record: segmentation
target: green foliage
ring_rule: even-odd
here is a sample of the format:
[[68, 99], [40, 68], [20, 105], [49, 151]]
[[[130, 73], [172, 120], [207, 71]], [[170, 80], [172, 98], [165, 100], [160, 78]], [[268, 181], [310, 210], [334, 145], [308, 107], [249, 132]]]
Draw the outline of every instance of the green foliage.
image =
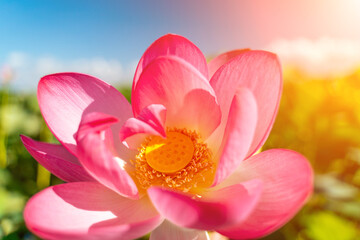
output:
[[316, 240], [330, 240], [328, 239], [354, 240], [358, 236], [356, 224], [338, 216], [332, 212], [323, 211], [321, 212], [317, 212], [310, 215], [306, 217], [305, 225], [306, 229], [305, 234], [310, 238]]

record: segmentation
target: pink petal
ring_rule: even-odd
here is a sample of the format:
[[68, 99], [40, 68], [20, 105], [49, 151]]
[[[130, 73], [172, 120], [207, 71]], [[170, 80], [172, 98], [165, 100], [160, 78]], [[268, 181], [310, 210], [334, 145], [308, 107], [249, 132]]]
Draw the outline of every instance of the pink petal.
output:
[[210, 79], [218, 69], [223, 65], [233, 58], [245, 52], [251, 50], [249, 49], [236, 49], [238, 50], [233, 50], [219, 55], [213, 59], [208, 63], [209, 75]]
[[[139, 115], [135, 118], [129, 118], [124, 124], [120, 131], [120, 140], [130, 147], [130, 148], [137, 149], [138, 145], [142, 142], [147, 135], [156, 135], [166, 137], [165, 126], [166, 113], [166, 109], [163, 105], [157, 104], [152, 104], [142, 110]], [[131, 137], [133, 141], [127, 141]], [[136, 140], [133, 139], [136, 138]]]
[[257, 180], [253, 180], [248, 182], [231, 186], [211, 192], [205, 193], [199, 198], [194, 195], [181, 192], [176, 192], [169, 189], [158, 187], [152, 187], [148, 189], [149, 196], [155, 207], [161, 214], [163, 216], [172, 222], [182, 227], [211, 230], [241, 222], [248, 216], [256, 205], [262, 191], [262, 182]]
[[207, 232], [205, 231], [184, 228], [177, 226], [166, 220], [161, 224], [161, 225], [151, 232], [150, 239], [151, 240], [164, 240], [168, 239], [175, 240], [209, 240], [209, 238]]
[[50, 187], [42, 191], [31, 198], [27, 204], [24, 211], [24, 217], [27, 227], [35, 234], [44, 239], [132, 239], [137, 238], [147, 233], [159, 225], [163, 221], [146, 197], [136, 201], [122, 197], [98, 183], [92, 182], [79, 182], [58, 185]]
[[136, 199], [138, 196], [138, 191], [136, 185], [125, 169], [127, 164], [123, 159], [116, 155], [112, 141], [112, 137], [106, 136], [106, 130], [110, 130], [109, 125], [111, 123], [110, 116], [98, 113], [92, 113], [89, 115], [85, 115], [80, 125], [78, 133], [77, 132], [78, 139], [77, 139], [79, 159], [84, 168], [99, 182], [118, 193], [124, 196]]
[[144, 70], [140, 78], [136, 88], [133, 94], [133, 108], [135, 116], [139, 114], [142, 109], [151, 104], [163, 104], [167, 110], [166, 125], [169, 127], [186, 128], [194, 130], [198, 130], [204, 139], [208, 137], [220, 123], [221, 116], [221, 112], [212, 88], [207, 80], [191, 65], [180, 58], [170, 57], [159, 57], [150, 64]]
[[[90, 132], [98, 132], [104, 131], [104, 140], [109, 142], [110, 145], [114, 145], [115, 148], [113, 150], [115, 154], [129, 164], [131, 159], [135, 156], [136, 152], [135, 151], [131, 151], [120, 142], [118, 138], [118, 134], [121, 128], [122, 121], [115, 117], [110, 115], [99, 112], [91, 112], [84, 115], [82, 121], [81, 119], [80, 127], [78, 131], [75, 135], [77, 139], [81, 139], [85, 135]], [[117, 136], [112, 136], [115, 134]], [[81, 133], [81, 136], [78, 134]]]
[[221, 123], [226, 123], [227, 118], [233, 97], [239, 87], [248, 88], [254, 94], [258, 108], [258, 122], [253, 142], [247, 155], [250, 156], [258, 149], [262, 146], [268, 136], [275, 119], [278, 108], [282, 90], [282, 81], [280, 64], [275, 54], [263, 51], [247, 51], [235, 57], [225, 64], [215, 73], [210, 82], [214, 89], [219, 103], [221, 107], [222, 115]]
[[159, 57], [164, 56], [175, 56], [184, 60], [192, 65], [202, 73], [204, 77], [208, 79], [208, 72], [206, 60], [204, 56], [200, 50], [193, 43], [187, 39], [179, 35], [171, 34], [167, 34], [156, 40], [145, 52], [139, 62], [135, 73], [133, 85], [133, 91], [134, 91], [141, 74], [144, 69], [154, 60]]
[[263, 193], [257, 207], [243, 223], [222, 229], [218, 232], [231, 238], [242, 239], [250, 239], [263, 237], [279, 228], [292, 218], [296, 213], [304, 204], [312, 192], [313, 186], [313, 173], [309, 162], [301, 155], [293, 151], [280, 149], [272, 149], [253, 156], [246, 161], [242, 162], [237, 171], [221, 184], [217, 187], [221, 187], [255, 178], [262, 179], [264, 186]]
[[85, 115], [82, 120], [80, 124], [79, 129], [76, 136], [76, 139], [80, 139], [86, 136], [87, 134], [95, 132], [100, 133], [101, 131], [105, 131], [108, 128], [115, 123], [119, 121], [118, 119], [112, 116], [102, 113], [95, 112], [91, 112], [91, 113]]
[[231, 105], [222, 144], [219, 153], [220, 154], [214, 182], [213, 184], [216, 185], [221, 182], [233, 172], [235, 171], [238, 166], [246, 156], [253, 139], [256, 127], [257, 119], [257, 107], [255, 98], [249, 90], [245, 88], [238, 88], [237, 93], [236, 93]]
[[21, 136], [21, 139], [25, 147], [30, 154], [43, 166], [49, 171], [56, 176], [64, 181], [68, 182], [87, 181], [95, 181], [85, 170], [81, 165], [76, 157], [68, 152], [62, 145], [51, 144], [35, 141], [30, 138], [25, 136]]
[[120, 124], [132, 116], [131, 107], [127, 100], [114, 88], [106, 83], [98, 79], [91, 76], [77, 73], [59, 73], [46, 76], [41, 79], [38, 86], [38, 99], [41, 111], [50, 129], [61, 143], [72, 153], [76, 154], [76, 143], [74, 136], [78, 128], [83, 113], [96, 112], [102, 112], [116, 117], [120, 119]]

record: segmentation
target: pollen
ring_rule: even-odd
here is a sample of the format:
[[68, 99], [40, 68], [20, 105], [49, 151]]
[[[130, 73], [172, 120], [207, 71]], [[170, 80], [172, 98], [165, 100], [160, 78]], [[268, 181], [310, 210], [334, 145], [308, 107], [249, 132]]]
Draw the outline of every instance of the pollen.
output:
[[200, 135], [195, 131], [190, 131], [186, 129], [180, 129], [175, 128], [171, 129], [167, 129], [167, 135], [165, 139], [159, 136], [151, 136], [146, 139], [140, 147], [133, 163], [135, 166], [133, 173], [139, 186], [145, 190], [151, 186], [162, 186], [172, 188], [186, 192], [190, 192], [203, 187], [210, 185], [214, 174], [214, 165], [211, 152], [207, 145], [201, 141]]

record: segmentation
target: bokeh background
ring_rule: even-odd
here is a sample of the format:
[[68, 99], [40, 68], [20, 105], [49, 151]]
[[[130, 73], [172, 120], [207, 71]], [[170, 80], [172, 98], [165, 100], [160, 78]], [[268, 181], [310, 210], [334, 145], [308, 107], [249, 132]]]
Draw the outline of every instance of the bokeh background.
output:
[[360, 0], [304, 0], [300, 1], [278, 0], [265, 1], [257, 0], [238, 1], [234, 0], [188, 0], [176, 1], [158, 0], [148, 1], [134, 0], [130, 1], [52, 0], [26, 0], [20, 1], [0, 0], [0, 239], [37, 239], [25, 227], [22, 216], [24, 204], [33, 194], [46, 187], [61, 182], [36, 163], [26, 151], [20, 141], [19, 135], [23, 134], [42, 141], [56, 142], [41, 117], [36, 98], [36, 86], [41, 76], [55, 72], [74, 71], [91, 74], [115, 85], [129, 99], [132, 78], [137, 62], [145, 50], [155, 39], [169, 32], [183, 35], [195, 43], [209, 59], [224, 51], [241, 48], [264, 49], [277, 53], [283, 65], [284, 87], [279, 113], [273, 129], [263, 149], [276, 148], [288, 148], [298, 151], [307, 157], [315, 170], [315, 190], [312, 197], [298, 215], [281, 229], [264, 239], [288, 240], [292, 239], [337, 240], [360, 240], [360, 29]]

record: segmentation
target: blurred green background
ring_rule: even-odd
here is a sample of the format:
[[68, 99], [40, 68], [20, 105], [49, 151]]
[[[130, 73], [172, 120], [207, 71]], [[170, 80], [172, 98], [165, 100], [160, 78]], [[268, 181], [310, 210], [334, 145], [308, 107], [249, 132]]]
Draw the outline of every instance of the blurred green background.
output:
[[[324, 79], [312, 77], [294, 68], [284, 68], [284, 88], [279, 112], [272, 131], [263, 149], [278, 148], [286, 148], [295, 150], [306, 156], [313, 166], [315, 173], [315, 192], [304, 208], [298, 213], [296, 217], [282, 228], [264, 239], [288, 240], [299, 239], [330, 240], [349, 240], [360, 239], [360, 115], [360, 68], [349, 75]], [[27, 153], [20, 140], [19, 135], [24, 134], [38, 140], [49, 142], [56, 142], [46, 126], [40, 113], [35, 94], [23, 94], [10, 92], [8, 87], [11, 81], [3, 81], [0, 93], [0, 208], [0, 238], [5, 239], [37, 239], [26, 228], [23, 221], [22, 212], [25, 203], [33, 194], [50, 185], [62, 183], [59, 179], [51, 175], [44, 169]], [[118, 88], [129, 99], [130, 97], [130, 86]]]

